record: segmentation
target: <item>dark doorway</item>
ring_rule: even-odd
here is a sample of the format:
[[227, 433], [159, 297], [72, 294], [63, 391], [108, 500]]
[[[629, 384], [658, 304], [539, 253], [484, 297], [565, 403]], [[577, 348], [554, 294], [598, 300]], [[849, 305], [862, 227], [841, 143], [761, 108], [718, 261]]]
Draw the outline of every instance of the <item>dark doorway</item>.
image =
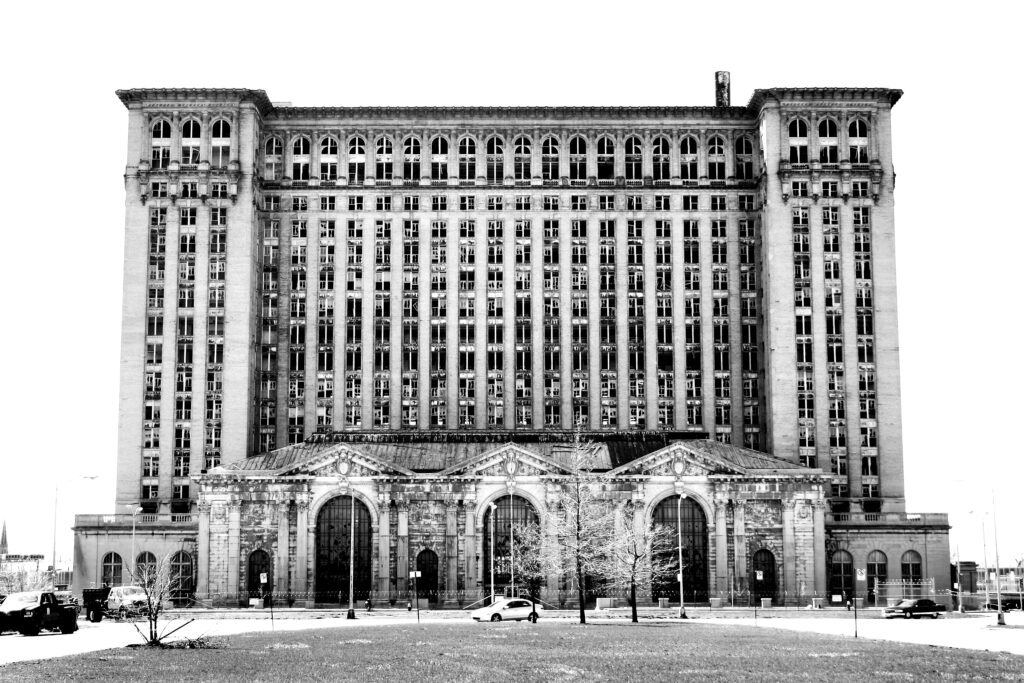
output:
[[485, 592], [489, 593], [491, 588], [490, 559], [493, 550], [495, 593], [499, 595], [504, 594], [511, 583], [513, 575], [513, 563], [515, 559], [512, 553], [513, 527], [521, 527], [526, 525], [539, 523], [539, 518], [533, 506], [524, 498], [514, 495], [507, 495], [495, 500], [494, 518], [493, 522], [494, 540], [493, 549], [491, 543], [491, 508], [486, 509], [483, 520], [483, 555], [481, 559], [482, 573], [482, 580]]
[[[258, 549], [250, 553], [248, 561], [247, 586], [249, 598], [269, 597], [273, 589], [273, 579], [270, 555], [264, 550]], [[267, 583], [261, 583], [261, 576], [264, 572], [267, 576]]]
[[425, 598], [431, 603], [436, 603], [439, 597], [438, 588], [438, 555], [431, 550], [425, 549], [418, 554], [416, 561], [416, 570], [421, 572], [421, 576], [415, 580], [419, 598]]
[[752, 564], [753, 571], [750, 580], [753, 596], [757, 605], [761, 598], [775, 598], [777, 593], [776, 572], [776, 563], [773, 553], [766, 549], [760, 549], [754, 553]]
[[354, 558], [354, 601], [361, 602], [369, 597], [371, 588], [371, 528], [369, 512], [365, 505], [349, 496], [338, 496], [325, 504], [318, 514], [316, 530], [316, 571], [315, 600], [319, 603], [349, 604], [349, 565], [353, 506], [355, 511], [354, 526], [355, 537]]

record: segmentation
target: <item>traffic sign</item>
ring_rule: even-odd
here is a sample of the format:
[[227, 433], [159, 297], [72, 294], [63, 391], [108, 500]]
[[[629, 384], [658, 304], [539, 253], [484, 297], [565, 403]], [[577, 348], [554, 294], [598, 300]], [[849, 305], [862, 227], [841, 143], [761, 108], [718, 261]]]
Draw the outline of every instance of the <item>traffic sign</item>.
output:
[[264, 584], [268, 583], [268, 574], [265, 572], [261, 573], [260, 574], [260, 584]]
[[866, 582], [867, 580], [866, 574], [866, 570], [859, 567], [856, 571], [856, 580], [859, 582]]
[[757, 570], [755, 571], [756, 575], [756, 580], [759, 581], [763, 581], [764, 577], [763, 574], [763, 570]]

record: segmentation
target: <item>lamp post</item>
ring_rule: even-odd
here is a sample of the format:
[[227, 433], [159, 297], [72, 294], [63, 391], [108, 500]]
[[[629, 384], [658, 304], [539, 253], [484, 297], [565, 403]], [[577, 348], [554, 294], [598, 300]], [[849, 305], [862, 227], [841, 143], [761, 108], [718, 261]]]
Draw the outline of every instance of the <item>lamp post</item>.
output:
[[510, 540], [509, 544], [510, 558], [510, 580], [512, 591], [512, 597], [516, 596], [514, 576], [514, 535], [513, 516], [512, 512], [513, 508], [512, 503], [512, 494], [511, 491], [509, 495], [510, 519]]
[[131, 557], [131, 574], [132, 580], [131, 582], [134, 586], [137, 573], [137, 560], [135, 551], [136, 545], [136, 516], [144, 510], [141, 506], [137, 506], [133, 509], [132, 516], [132, 534]]
[[994, 491], [992, 492], [993, 516], [993, 528], [995, 552], [996, 572], [997, 612], [997, 625], [1005, 626], [1005, 618], [1002, 608], [1000, 578], [1000, 565], [998, 551], [998, 540], [996, 516]]
[[494, 559], [494, 520], [496, 513], [497, 506], [492, 502], [490, 505], [490, 523], [489, 527], [490, 533], [490, 575], [491, 589], [490, 604], [493, 605], [495, 601]]
[[677, 519], [678, 541], [679, 570], [680, 609], [679, 614], [680, 618], [686, 618], [685, 603], [683, 565], [682, 536], [682, 528], [681, 503], [686, 494], [681, 494], [677, 500]]
[[351, 507], [350, 510], [350, 546], [349, 569], [349, 607], [347, 615], [347, 619], [355, 619], [354, 600], [354, 558], [355, 536], [355, 502], [354, 493], [350, 492]]

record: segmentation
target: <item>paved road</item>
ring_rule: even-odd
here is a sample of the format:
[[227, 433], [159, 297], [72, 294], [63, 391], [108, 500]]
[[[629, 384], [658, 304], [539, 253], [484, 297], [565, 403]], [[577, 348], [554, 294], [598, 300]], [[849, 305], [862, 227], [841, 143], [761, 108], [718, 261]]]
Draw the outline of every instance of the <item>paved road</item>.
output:
[[[1024, 656], [1024, 613], [1013, 612], [1006, 615], [1007, 627], [996, 627], [994, 614], [944, 617], [938, 620], [884, 620], [871, 613], [858, 621], [859, 636], [865, 638], [982, 650], [1003, 651]], [[0, 666], [13, 662], [45, 659], [126, 646], [143, 640], [132, 624], [107, 620], [96, 625], [80, 619], [80, 631], [71, 635], [45, 633], [33, 638], [10, 633], [0, 636]], [[369, 626], [406, 625], [417, 623], [415, 613], [383, 611], [368, 615], [361, 613], [355, 621], [333, 616], [307, 617], [295, 612], [272, 622], [252, 612], [235, 613], [245, 618], [199, 618], [181, 629], [173, 637], [221, 636], [238, 633], [329, 628], [361, 628]], [[777, 628], [852, 637], [854, 622], [848, 615], [804, 617], [789, 612], [774, 617], [769, 614], [756, 618], [756, 626], [763, 628]], [[753, 617], [705, 614], [694, 615], [693, 621], [726, 626], [734, 624], [755, 625]], [[468, 618], [464, 612], [425, 612], [420, 616], [423, 624], [448, 622]], [[588, 622], [623, 621], [624, 613], [617, 610], [611, 613], [588, 613]], [[564, 612], [553, 618], [541, 619], [541, 624], [575, 620], [574, 613]], [[182, 620], [171, 620], [161, 624], [170, 628], [186, 622]]]

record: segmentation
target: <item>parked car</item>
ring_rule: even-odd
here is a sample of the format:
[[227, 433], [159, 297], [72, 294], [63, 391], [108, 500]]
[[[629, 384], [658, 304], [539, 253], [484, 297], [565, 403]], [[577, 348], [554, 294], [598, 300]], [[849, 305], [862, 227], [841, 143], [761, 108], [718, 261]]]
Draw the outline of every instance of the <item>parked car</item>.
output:
[[105, 613], [109, 616], [116, 616], [123, 619], [140, 615], [148, 614], [148, 601], [147, 596], [143, 588], [136, 586], [118, 586], [111, 588], [106, 600]]
[[945, 605], [940, 605], [929, 599], [923, 598], [918, 599], [907, 599], [903, 600], [893, 607], [889, 607], [884, 610], [883, 616], [887, 619], [895, 617], [911, 618], [916, 619], [922, 616], [929, 616], [934, 619], [939, 617], [941, 613], [946, 611]]
[[998, 610], [1001, 601], [1002, 611], [1008, 611], [1016, 609], [1021, 609], [1022, 597], [1018, 594], [1002, 595], [1000, 600], [994, 596], [990, 596], [985, 609], [992, 610]]
[[520, 598], [498, 599], [494, 604], [477, 609], [471, 612], [472, 618], [476, 621], [486, 621], [499, 622], [505, 620], [527, 620], [535, 624], [543, 610], [538, 602], [535, 612], [532, 601]]
[[81, 615], [82, 609], [78, 599], [70, 591], [64, 590], [66, 591], [56, 591], [54, 594], [59, 604], [64, 605], [69, 605], [75, 608], [76, 612], [76, 615]]
[[64, 634], [74, 633], [78, 629], [76, 609], [70, 605], [60, 605], [52, 592], [35, 591], [10, 594], [0, 607], [0, 631], [17, 631], [26, 636], [36, 636], [41, 630], [58, 631]]

